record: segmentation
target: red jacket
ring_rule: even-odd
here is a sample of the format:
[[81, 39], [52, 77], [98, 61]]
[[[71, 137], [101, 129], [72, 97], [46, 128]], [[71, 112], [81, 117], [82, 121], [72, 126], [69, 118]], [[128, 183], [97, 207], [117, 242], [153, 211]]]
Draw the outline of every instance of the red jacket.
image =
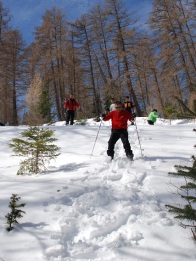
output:
[[68, 109], [66, 110], [71, 110], [75, 111], [77, 106], [78, 107], [80, 108], [80, 104], [77, 103], [75, 99], [69, 99], [65, 101], [64, 106], [66, 108]]
[[104, 119], [103, 117], [103, 121], [107, 121], [111, 119], [112, 121], [112, 128], [113, 130], [118, 129], [127, 129], [128, 127], [127, 120], [128, 122], [128, 120], [132, 122], [132, 118], [131, 113], [123, 109], [119, 112], [118, 112], [115, 110], [108, 113]]

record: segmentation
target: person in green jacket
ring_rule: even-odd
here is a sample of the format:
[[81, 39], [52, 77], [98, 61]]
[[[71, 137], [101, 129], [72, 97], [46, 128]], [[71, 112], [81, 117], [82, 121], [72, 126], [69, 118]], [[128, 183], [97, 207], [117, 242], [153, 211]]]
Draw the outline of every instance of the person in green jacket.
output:
[[150, 114], [149, 113], [148, 120], [147, 121], [149, 125], [154, 125], [154, 124], [156, 121], [158, 116], [157, 111], [155, 108]]

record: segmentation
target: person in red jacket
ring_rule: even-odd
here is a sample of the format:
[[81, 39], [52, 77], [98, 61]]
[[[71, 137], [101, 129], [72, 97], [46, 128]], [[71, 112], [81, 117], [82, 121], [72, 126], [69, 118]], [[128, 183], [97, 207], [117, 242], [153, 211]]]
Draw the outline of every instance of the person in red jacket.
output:
[[70, 125], [73, 125], [74, 121], [75, 113], [75, 111], [77, 107], [80, 108], [80, 104], [74, 99], [74, 95], [72, 94], [71, 94], [69, 99], [65, 101], [64, 106], [66, 109], [66, 125], [68, 125], [70, 121]]
[[128, 123], [127, 125], [128, 120], [131, 122], [133, 122], [132, 116], [129, 112], [122, 108], [122, 103], [118, 101], [115, 104], [115, 110], [110, 112], [106, 115], [102, 114], [103, 120], [103, 121], [107, 121], [111, 119], [112, 123], [111, 135], [109, 140], [108, 142], [108, 146], [107, 155], [111, 157], [113, 160], [114, 154], [114, 148], [117, 141], [118, 141], [120, 137], [122, 142], [125, 150], [126, 156], [132, 160], [133, 160], [133, 155], [134, 157], [128, 138], [128, 133], [127, 128], [128, 130]]

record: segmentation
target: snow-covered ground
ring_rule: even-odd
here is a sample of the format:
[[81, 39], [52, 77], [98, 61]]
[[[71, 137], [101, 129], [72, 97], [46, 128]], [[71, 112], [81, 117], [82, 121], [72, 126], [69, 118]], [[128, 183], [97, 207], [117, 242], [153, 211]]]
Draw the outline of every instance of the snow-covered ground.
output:
[[[165, 205], [178, 203], [180, 199], [171, 192], [177, 192], [173, 184], [177, 186], [182, 184], [183, 180], [169, 176], [168, 172], [175, 171], [174, 165], [185, 165], [192, 166], [191, 156], [195, 154], [196, 134], [193, 130], [196, 124], [191, 122], [176, 120], [171, 125], [167, 122], [159, 119], [155, 126], [149, 126], [144, 118], [137, 118], [137, 126], [129, 126], [129, 139], [136, 159], [131, 163], [125, 156], [121, 141], [116, 144], [116, 153], [112, 163], [106, 154], [110, 130], [110, 126], [108, 122], [101, 126], [92, 156], [91, 152], [99, 129], [99, 124], [89, 119], [86, 125], [64, 126], [64, 122], [59, 122], [52, 126], [46, 127], [55, 130], [56, 143], [60, 148], [61, 154], [55, 161], [51, 162], [47, 174], [16, 176], [20, 159], [16, 157], [11, 157], [12, 151], [7, 144], [15, 137], [20, 137], [20, 132], [28, 128], [24, 126], [16, 127], [6, 126], [0, 128], [0, 192], [0, 260], [9, 261], [118, 261], [191, 261], [196, 259], [195, 247], [188, 229], [182, 228], [166, 210]], [[13, 192], [21, 197], [20, 203], [26, 203], [24, 209], [25, 213], [13, 231], [7, 233], [5, 215], [10, 211], [8, 205]], [[136, 129], [139, 134], [143, 156], [142, 157]]]

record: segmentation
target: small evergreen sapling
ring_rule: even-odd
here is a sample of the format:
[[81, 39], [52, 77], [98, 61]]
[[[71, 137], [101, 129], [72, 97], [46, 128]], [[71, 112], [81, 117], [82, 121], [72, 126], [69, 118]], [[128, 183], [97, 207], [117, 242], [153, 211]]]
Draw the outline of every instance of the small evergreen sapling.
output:
[[47, 129], [41, 129], [37, 127], [30, 127], [28, 130], [21, 132], [22, 137], [26, 138], [25, 140], [17, 138], [12, 139], [13, 143], [8, 144], [13, 150], [15, 153], [14, 157], [15, 156], [21, 156], [26, 157], [26, 159], [22, 161], [21, 161], [19, 170], [18, 170], [17, 174], [32, 173], [40, 173], [46, 171], [47, 169], [45, 165], [47, 161], [48, 163], [51, 159], [55, 159], [59, 154], [58, 152], [60, 148], [53, 144], [52, 143], [58, 139], [53, 138], [54, 131]]
[[168, 211], [174, 214], [174, 218], [178, 219], [182, 222], [179, 223], [185, 228], [189, 227], [190, 228], [193, 236], [193, 239], [196, 243], [196, 198], [195, 194], [196, 190], [196, 159], [193, 155], [193, 161], [194, 159], [193, 166], [191, 167], [183, 166], [177, 165], [179, 166], [175, 166], [178, 172], [174, 173], [168, 173], [171, 175], [178, 177], [184, 177], [185, 181], [185, 185], [180, 186], [178, 189], [178, 194], [185, 202], [182, 206], [178, 206], [166, 205], [168, 209]]
[[171, 125], [172, 118], [173, 120], [178, 114], [178, 112], [174, 107], [170, 106], [168, 108], [167, 106], [164, 110], [163, 108], [163, 113], [166, 117], [167, 118], [169, 119]]
[[7, 231], [10, 231], [14, 229], [13, 225], [18, 223], [17, 219], [23, 217], [22, 214], [22, 213], [26, 213], [24, 211], [20, 210], [20, 208], [25, 206], [25, 204], [23, 203], [19, 204], [17, 203], [20, 199], [21, 198], [16, 195], [18, 194], [12, 194], [11, 198], [10, 198], [11, 200], [9, 204], [10, 209], [11, 207], [11, 212], [9, 213], [5, 216], [7, 219], [7, 225], [8, 223]]

